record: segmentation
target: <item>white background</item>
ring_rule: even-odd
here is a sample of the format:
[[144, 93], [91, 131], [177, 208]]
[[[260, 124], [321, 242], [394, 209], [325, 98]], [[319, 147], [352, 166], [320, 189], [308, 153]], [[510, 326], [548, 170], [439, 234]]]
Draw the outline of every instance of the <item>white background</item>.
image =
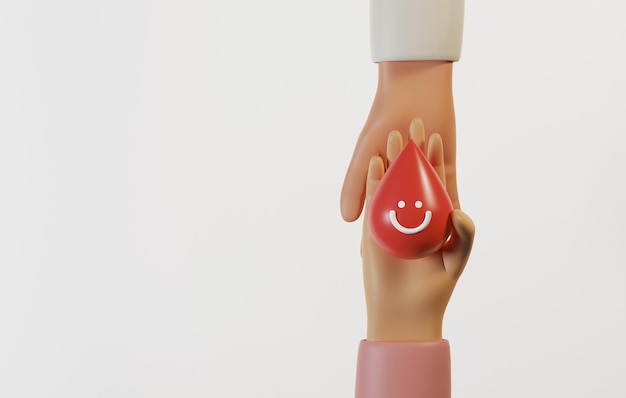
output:
[[[376, 85], [376, 66], [369, 61], [368, 1], [211, 0], [207, 1], [0, 1], [0, 397], [352, 397], [357, 346], [366, 331], [359, 251], [360, 222], [345, 224], [339, 214], [339, 192], [354, 143], [368, 113]], [[571, 1], [523, 1], [469, 0], [466, 5], [463, 56], [455, 66], [459, 183], [463, 208], [478, 224], [474, 253], [447, 311], [444, 334], [452, 344], [454, 397], [626, 397], [626, 187], [626, 134], [623, 117], [626, 112], [626, 7], [621, 0]]]

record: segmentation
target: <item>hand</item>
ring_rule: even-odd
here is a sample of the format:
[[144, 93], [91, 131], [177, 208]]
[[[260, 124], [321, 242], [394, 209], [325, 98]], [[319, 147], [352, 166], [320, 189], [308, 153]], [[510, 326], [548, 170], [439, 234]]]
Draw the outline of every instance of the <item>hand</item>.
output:
[[[361, 213], [365, 197], [365, 186], [368, 163], [372, 156], [381, 155], [384, 164], [388, 163], [386, 146], [388, 131], [405, 129], [416, 115], [420, 114], [427, 131], [426, 138], [430, 138], [433, 131], [441, 135], [445, 152], [447, 189], [455, 209], [460, 208], [456, 182], [456, 137], [454, 107], [452, 96], [452, 62], [438, 61], [403, 61], [401, 62], [379, 62], [379, 80], [377, 92], [368, 118], [356, 144], [352, 158], [345, 177], [341, 195], [341, 210], [343, 218], [347, 221], [355, 221]], [[409, 134], [404, 130], [402, 137], [406, 140]]]
[[[368, 324], [367, 341], [437, 341], [442, 339], [442, 325], [444, 312], [456, 284], [468, 260], [471, 251], [475, 229], [473, 221], [457, 208], [450, 215], [453, 228], [450, 238], [439, 252], [416, 260], [406, 260], [393, 257], [378, 246], [371, 235], [367, 223], [367, 216], [364, 220], [361, 252], [363, 263], [364, 282], [367, 308]], [[442, 181], [446, 183], [443, 146], [441, 138], [438, 134], [432, 134], [428, 142], [428, 151], [424, 152], [425, 136], [423, 125], [418, 118], [411, 123], [410, 137], [427, 156]], [[367, 204], [374, 193], [385, 172], [385, 164], [381, 156], [375, 156], [370, 159], [366, 188]], [[403, 140], [399, 131], [392, 131], [388, 136], [386, 157], [391, 164], [403, 148]]]

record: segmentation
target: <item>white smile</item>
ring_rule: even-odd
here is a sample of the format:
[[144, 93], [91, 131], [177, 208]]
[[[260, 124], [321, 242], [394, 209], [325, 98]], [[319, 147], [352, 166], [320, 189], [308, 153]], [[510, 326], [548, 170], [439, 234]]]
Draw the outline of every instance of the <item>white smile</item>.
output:
[[424, 230], [429, 224], [431, 220], [432, 216], [432, 211], [426, 211], [424, 221], [419, 225], [413, 228], [408, 228], [400, 224], [397, 219], [397, 215], [395, 210], [389, 210], [389, 216], [390, 220], [395, 229], [402, 233], [407, 234], [415, 234], [420, 232]]

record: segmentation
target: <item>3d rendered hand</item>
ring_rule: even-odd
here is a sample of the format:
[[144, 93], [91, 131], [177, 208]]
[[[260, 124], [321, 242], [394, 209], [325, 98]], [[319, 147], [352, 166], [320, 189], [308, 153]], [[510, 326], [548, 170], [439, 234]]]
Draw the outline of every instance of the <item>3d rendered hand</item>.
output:
[[[394, 257], [377, 245], [369, 230], [367, 216], [364, 220], [361, 253], [362, 257], [368, 321], [367, 341], [438, 341], [442, 339], [442, 323], [445, 310], [454, 288], [468, 260], [471, 251], [475, 229], [472, 219], [456, 208], [450, 215], [452, 226], [451, 237], [437, 253], [415, 260], [407, 260]], [[439, 134], [432, 134], [428, 142], [427, 158], [445, 185], [447, 176], [444, 163], [444, 148]], [[372, 156], [367, 173], [366, 196], [366, 206], [385, 173], [385, 162], [381, 156]], [[390, 165], [403, 148], [403, 139], [399, 131], [392, 131], [388, 136], [386, 148], [386, 157]], [[425, 148], [425, 135], [423, 125], [420, 119], [414, 119], [411, 123], [409, 136], [423, 152]]]
[[381, 156], [384, 165], [388, 164], [387, 135], [389, 131], [400, 130], [404, 141], [409, 137], [406, 128], [416, 115], [420, 115], [426, 128], [427, 141], [434, 132], [438, 132], [443, 142], [447, 190], [455, 209], [460, 208], [456, 183], [456, 132], [454, 108], [452, 93], [452, 62], [442, 61], [399, 61], [397, 62], [379, 62], [379, 78], [377, 92], [367, 120], [356, 144], [352, 158], [345, 177], [341, 195], [341, 216], [347, 221], [355, 221], [361, 213], [364, 204], [366, 179], [368, 164], [373, 156]]

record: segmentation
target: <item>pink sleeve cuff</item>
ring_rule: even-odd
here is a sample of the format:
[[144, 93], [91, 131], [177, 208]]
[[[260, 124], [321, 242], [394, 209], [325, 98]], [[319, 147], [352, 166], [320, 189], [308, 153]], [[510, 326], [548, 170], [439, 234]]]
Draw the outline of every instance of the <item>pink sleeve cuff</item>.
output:
[[451, 394], [450, 359], [449, 342], [445, 340], [434, 342], [370, 342], [363, 340], [360, 344], [358, 353], [356, 387], [356, 398], [450, 398]]

